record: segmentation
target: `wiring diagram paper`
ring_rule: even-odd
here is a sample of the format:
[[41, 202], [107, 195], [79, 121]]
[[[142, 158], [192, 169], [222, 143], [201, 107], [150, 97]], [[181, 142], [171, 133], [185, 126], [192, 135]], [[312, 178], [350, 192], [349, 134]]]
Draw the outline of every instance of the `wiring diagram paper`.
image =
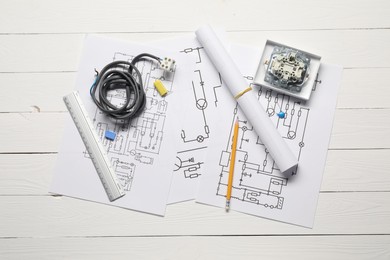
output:
[[[213, 136], [210, 142], [206, 160], [204, 164], [204, 173], [201, 179], [197, 196], [197, 202], [225, 208], [232, 141], [232, 134], [235, 120], [239, 116], [239, 130], [231, 201], [230, 208], [234, 210], [279, 221], [312, 228], [323, 174], [336, 104], [338, 91], [341, 80], [342, 68], [334, 65], [322, 64], [316, 79], [316, 83], [310, 100], [306, 102], [301, 101], [265, 88], [254, 86], [252, 91], [246, 94], [255, 95], [272, 121], [299, 161], [298, 167], [294, 176], [286, 178], [282, 175], [266, 149], [243, 114], [230, 94], [221, 99], [213, 121], [213, 128], [218, 134]], [[232, 47], [231, 54], [242, 73], [248, 80], [249, 85], [253, 75], [246, 74], [256, 70], [259, 59], [258, 52], [240, 47]], [[250, 69], [252, 63], [256, 58], [256, 67]], [[229, 90], [225, 88], [220, 92]]]
[[[181, 98], [187, 102], [180, 110], [180, 124], [179, 143], [175, 161], [171, 188], [168, 203], [175, 203], [183, 201], [195, 199], [197, 189], [200, 178], [204, 171], [204, 163], [208, 146], [210, 141], [215, 133], [211, 127], [215, 112], [219, 107], [219, 99], [224, 99], [225, 92], [219, 93], [222, 86], [222, 80], [219, 74], [216, 70], [202, 47], [194, 35], [158, 41], [155, 46], [173, 51], [186, 58], [191, 57], [194, 61], [195, 67], [192, 74], [188, 87], [191, 91], [186, 91]], [[218, 31], [221, 38], [225, 38], [224, 31]]]
[[[206, 158], [208, 145], [214, 134], [218, 134], [213, 129], [212, 121], [217, 120], [215, 112], [220, 109], [220, 103], [231, 98], [229, 92], [223, 91], [223, 83], [220, 75], [208, 57], [200, 43], [197, 40], [193, 35], [171, 39], [158, 41], [155, 45], [165, 49], [178, 53], [184, 57], [189, 57], [193, 58], [195, 66], [192, 77], [192, 80], [188, 86], [191, 90], [183, 93], [182, 98], [187, 103], [180, 110], [180, 139], [177, 152], [174, 169], [171, 188], [168, 201], [169, 204], [195, 199], [199, 181], [204, 171], [204, 163]], [[251, 56], [250, 65], [245, 64], [245, 70], [250, 70], [245, 74], [250, 75], [254, 75], [257, 67], [257, 59], [260, 59], [261, 53], [259, 50], [247, 47], [243, 47], [246, 52]], [[226, 36], [224, 30], [218, 30], [217, 33], [227, 49], [231, 48], [225, 41]], [[246, 76], [249, 80], [253, 80], [253, 76]]]
[[[101, 139], [109, 158], [121, 184], [126, 192], [125, 196], [113, 202], [109, 202], [102, 184], [77, 130], [71, 118], [67, 116], [63, 140], [54, 171], [50, 192], [121, 207], [138, 211], [159, 215], [164, 215], [170, 188], [172, 175], [174, 168], [179, 132], [177, 125], [177, 109], [185, 104], [181, 97], [191, 89], [180, 87], [188, 84], [194, 69], [194, 61], [176, 54], [151, 47], [95, 36], [86, 36], [75, 88], [79, 93], [98, 135]], [[89, 94], [89, 90], [95, 79], [95, 68], [99, 71], [108, 63], [119, 60], [132, 62], [133, 57], [142, 53], [150, 53], [162, 58], [169, 57], [176, 59], [176, 70], [172, 73], [161, 70], [157, 62], [153, 60], [142, 60], [136, 64], [142, 75], [146, 97], [146, 107], [140, 115], [131, 120], [118, 120], [110, 119], [99, 110], [93, 102]], [[107, 98], [114, 104], [123, 104], [126, 95], [124, 90], [116, 89], [110, 91]], [[171, 93], [164, 97], [160, 96], [152, 84], [157, 79], [161, 80], [165, 86]], [[112, 141], [104, 138], [105, 130], [116, 132], [116, 137]]]

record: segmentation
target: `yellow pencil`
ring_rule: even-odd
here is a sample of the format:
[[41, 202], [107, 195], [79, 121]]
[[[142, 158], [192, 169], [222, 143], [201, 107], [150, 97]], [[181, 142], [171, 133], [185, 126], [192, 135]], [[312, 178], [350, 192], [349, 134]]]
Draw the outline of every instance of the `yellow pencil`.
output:
[[226, 198], [226, 208], [225, 206], [226, 211], [229, 211], [230, 207], [230, 202], [232, 190], [233, 178], [234, 169], [236, 153], [237, 144], [238, 136], [239, 125], [238, 116], [235, 122], [233, 136], [233, 142], [232, 147], [230, 164], [229, 173], [228, 184]]

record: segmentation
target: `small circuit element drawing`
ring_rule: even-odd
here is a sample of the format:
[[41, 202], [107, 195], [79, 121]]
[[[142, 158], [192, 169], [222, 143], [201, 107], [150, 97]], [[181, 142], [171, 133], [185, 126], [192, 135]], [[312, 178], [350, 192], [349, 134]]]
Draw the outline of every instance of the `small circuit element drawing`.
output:
[[[124, 120], [112, 119], [107, 122], [107, 116], [96, 107], [92, 120], [97, 133], [107, 150], [107, 154], [111, 157], [112, 164], [121, 183], [126, 191], [130, 191], [132, 182], [136, 171], [136, 165], [139, 163], [146, 165], [153, 165], [155, 157], [159, 155], [164, 135], [164, 128], [166, 121], [166, 113], [168, 106], [168, 102], [158, 94], [157, 90], [153, 86], [152, 82], [156, 79], [162, 80], [171, 92], [174, 76], [174, 72], [170, 73], [160, 69], [158, 64], [149, 60], [137, 62], [137, 67], [142, 74], [145, 83], [146, 105], [144, 111], [137, 117], [131, 120]], [[117, 89], [110, 92], [107, 98], [111, 103], [121, 106], [125, 100], [126, 91], [122, 89]], [[134, 56], [123, 53], [117, 52], [113, 54], [113, 61], [119, 60], [131, 62]], [[115, 140], [110, 140], [104, 137], [106, 131], [111, 131], [116, 133]], [[86, 157], [88, 157], [87, 153], [85, 152]], [[120, 155], [122, 159], [117, 156]]]
[[[267, 150], [259, 139], [252, 139], [247, 135], [254, 130], [246, 120], [240, 120], [240, 134], [238, 139], [236, 159], [236, 174], [240, 176], [238, 182], [235, 182], [233, 186], [232, 199], [240, 200], [244, 202], [251, 203], [271, 209], [282, 209], [285, 198], [283, 194], [283, 188], [288, 185], [288, 179], [282, 176], [278, 170], [273, 159], [270, 156]], [[264, 105], [266, 112], [276, 123], [276, 127], [286, 141], [293, 144], [291, 147], [295, 148], [293, 152], [299, 158], [304, 147], [304, 143], [305, 131], [310, 109], [301, 106], [299, 102], [293, 100], [287, 95], [275, 93], [272, 90], [260, 88], [257, 93], [259, 101]], [[227, 180], [229, 172], [231, 145], [231, 136], [229, 136], [225, 149], [221, 151], [219, 163], [220, 168], [219, 181], [217, 187], [217, 196], [226, 196]], [[230, 134], [233, 128], [233, 124], [237, 116], [237, 105], [233, 112], [231, 123]], [[263, 151], [260, 158], [258, 154], [254, 155], [250, 153], [251, 147], [257, 147], [258, 151]], [[283, 112], [283, 117], [278, 116], [279, 112]]]

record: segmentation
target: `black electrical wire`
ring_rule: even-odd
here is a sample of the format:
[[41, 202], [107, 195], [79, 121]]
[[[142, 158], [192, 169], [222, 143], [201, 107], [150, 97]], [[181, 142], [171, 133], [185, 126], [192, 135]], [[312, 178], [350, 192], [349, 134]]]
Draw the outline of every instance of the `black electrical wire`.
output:
[[[109, 116], [116, 119], [130, 119], [136, 116], [144, 109], [146, 102], [146, 97], [142, 80], [142, 76], [140, 72], [136, 67], [136, 63], [142, 60], [148, 60], [148, 58], [153, 59], [160, 63], [161, 58], [147, 53], [143, 53], [133, 58], [132, 62], [122, 61], [115, 61], [108, 64], [97, 74], [96, 79], [90, 90], [90, 94], [94, 102], [100, 110]], [[124, 104], [119, 107], [116, 105], [111, 103], [107, 98], [109, 90], [124, 89], [126, 92], [126, 96]]]

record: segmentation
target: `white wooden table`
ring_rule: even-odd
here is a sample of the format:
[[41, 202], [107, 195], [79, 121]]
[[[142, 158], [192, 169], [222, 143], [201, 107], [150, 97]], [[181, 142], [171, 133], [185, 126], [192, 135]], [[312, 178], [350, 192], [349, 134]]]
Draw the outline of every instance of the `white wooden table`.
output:
[[[76, 0], [58, 1], [2, 0], [0, 7], [0, 259], [111, 259], [115, 258], [140, 259], [390, 259], [390, 4], [388, 0], [267, 1], [209, 0], [188, 1], [184, 0], [152, 1], [82, 1]], [[320, 54], [324, 62], [340, 64], [345, 67], [315, 222], [314, 229], [308, 229], [233, 212], [226, 214], [223, 210], [190, 202], [169, 206], [164, 218], [60, 196], [52, 196], [47, 193], [63, 129], [63, 120], [67, 112], [61, 98], [73, 89], [83, 38], [86, 33], [95, 33], [135, 41], [146, 41], [191, 33], [205, 22], [225, 27], [232, 42], [256, 45], [270, 39]]]

